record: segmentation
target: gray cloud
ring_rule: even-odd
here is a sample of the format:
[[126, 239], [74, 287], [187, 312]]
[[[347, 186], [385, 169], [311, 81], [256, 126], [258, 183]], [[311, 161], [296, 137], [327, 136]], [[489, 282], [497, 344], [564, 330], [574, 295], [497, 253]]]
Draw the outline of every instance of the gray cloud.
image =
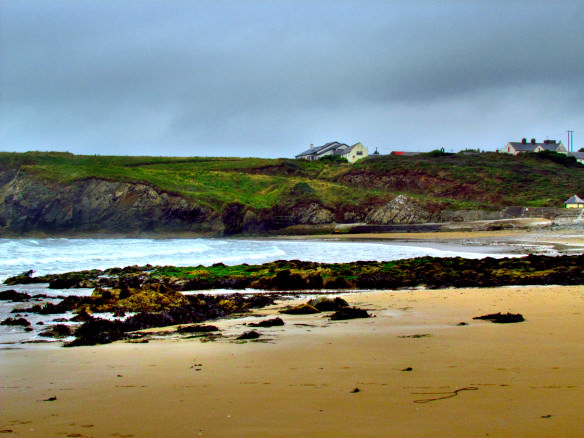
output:
[[310, 143], [322, 143], [335, 139], [351, 142], [359, 140], [386, 153], [396, 148], [430, 150], [438, 144], [455, 149], [472, 145], [493, 149], [509, 140], [524, 137], [561, 137], [567, 129], [581, 130], [583, 116], [584, 78], [584, 7], [578, 1], [456, 1], [443, 2], [369, 1], [167, 1], [81, 2], [70, 0], [42, 0], [26, 2], [0, 1], [0, 148], [7, 150], [52, 149], [84, 153], [271, 156], [292, 156]]

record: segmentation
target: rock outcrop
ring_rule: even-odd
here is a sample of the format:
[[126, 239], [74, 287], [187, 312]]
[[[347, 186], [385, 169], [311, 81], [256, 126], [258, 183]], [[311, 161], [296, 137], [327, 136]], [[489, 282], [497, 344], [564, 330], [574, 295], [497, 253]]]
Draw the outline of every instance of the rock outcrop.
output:
[[370, 212], [366, 218], [366, 222], [372, 224], [406, 224], [427, 223], [431, 218], [431, 214], [427, 211], [423, 209], [411, 199], [403, 195], [399, 195], [387, 204]]
[[56, 233], [95, 232], [118, 233], [127, 234], [145, 232], [216, 232], [221, 229], [221, 225], [214, 212], [209, 208], [179, 195], [166, 192], [146, 184], [107, 180], [94, 178], [79, 180], [66, 184], [40, 178], [20, 171], [0, 188], [0, 230], [5, 234], [17, 235], [36, 232]]

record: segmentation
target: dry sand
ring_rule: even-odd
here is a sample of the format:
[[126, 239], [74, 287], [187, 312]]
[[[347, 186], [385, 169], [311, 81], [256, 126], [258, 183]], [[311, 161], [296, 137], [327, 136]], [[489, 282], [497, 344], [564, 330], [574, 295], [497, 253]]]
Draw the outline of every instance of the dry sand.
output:
[[[583, 437], [584, 426], [582, 407], [584, 400], [584, 287], [548, 287], [370, 292], [345, 296], [349, 302], [370, 309], [376, 318], [334, 322], [320, 316], [284, 316], [286, 326], [259, 330], [269, 342], [234, 343], [231, 336], [249, 330], [247, 319], [220, 321], [225, 337], [219, 341], [203, 343], [198, 340], [156, 340], [146, 344], [117, 343], [103, 346], [75, 348], [40, 348], [0, 351], [0, 435], [10, 437], [484, 437]], [[475, 316], [501, 311], [524, 314], [526, 322], [500, 325], [471, 319]], [[274, 308], [261, 311], [265, 315], [276, 312]]]

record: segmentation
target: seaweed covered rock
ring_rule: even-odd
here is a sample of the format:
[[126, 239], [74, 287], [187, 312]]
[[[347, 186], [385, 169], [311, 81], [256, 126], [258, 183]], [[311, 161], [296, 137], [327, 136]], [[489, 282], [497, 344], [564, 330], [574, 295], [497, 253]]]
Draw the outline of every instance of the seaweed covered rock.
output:
[[196, 324], [198, 325], [180, 326], [178, 327], [177, 332], [182, 334], [195, 333], [207, 333], [212, 332], [219, 331], [218, 327], [212, 325], [208, 325]]
[[526, 321], [525, 320], [522, 314], [515, 314], [509, 313], [503, 314], [499, 312], [499, 313], [483, 315], [481, 316], [475, 317], [472, 319], [479, 320], [488, 320], [494, 323], [514, 323]]
[[42, 278], [33, 277], [34, 270], [29, 270], [22, 273], [12, 277], [7, 278], [4, 282], [4, 284], [9, 286], [22, 284], [26, 284], [43, 283], [47, 281]]
[[[202, 322], [227, 316], [234, 311], [243, 312], [247, 311], [251, 308], [273, 303], [273, 298], [258, 298], [257, 296], [245, 297], [239, 294], [228, 297], [207, 295], [201, 295], [182, 297], [186, 299], [187, 304], [180, 306], [171, 306], [160, 312], [141, 312], [131, 316], [123, 321], [112, 321], [95, 318], [84, 323], [74, 334], [78, 338], [67, 346], [73, 346], [103, 344], [130, 337], [132, 332], [150, 328], [178, 325], [197, 324]], [[186, 332], [187, 328], [181, 329]]]
[[68, 337], [73, 335], [74, 331], [71, 327], [64, 324], [58, 324], [51, 327], [39, 333], [39, 336], [46, 337], [50, 337], [59, 339]]
[[246, 332], [236, 338], [238, 340], [250, 340], [257, 339], [262, 336], [261, 335], [261, 334], [253, 330], [252, 331]]
[[252, 327], [259, 327], [266, 328], [278, 326], [283, 326], [285, 325], [284, 321], [281, 318], [277, 317], [275, 318], [266, 320], [258, 322], [259, 323], [249, 323], [248, 325]]
[[311, 314], [320, 313], [320, 311], [316, 308], [315, 307], [308, 304], [302, 304], [281, 310], [280, 309], [280, 313], [287, 314], [299, 315], [302, 314]]
[[8, 290], [0, 292], [0, 301], [22, 302], [27, 301], [32, 298], [30, 294], [18, 292], [14, 290]]
[[308, 305], [312, 306], [322, 312], [331, 311], [336, 311], [349, 306], [349, 304], [343, 299], [339, 297], [332, 298], [326, 297], [318, 297], [320, 298], [311, 299], [308, 303]]
[[1, 322], [0, 321], [0, 325], [9, 326], [20, 326], [27, 327], [31, 325], [29, 321], [23, 318], [7, 318]]
[[122, 339], [125, 335], [124, 325], [120, 322], [101, 319], [92, 319], [79, 327], [75, 333], [76, 339], [64, 346], [68, 347], [88, 345], [104, 344], [113, 342]]
[[360, 318], [370, 318], [371, 316], [366, 310], [353, 307], [346, 307], [337, 311], [332, 315], [330, 317], [331, 320], [344, 320]]

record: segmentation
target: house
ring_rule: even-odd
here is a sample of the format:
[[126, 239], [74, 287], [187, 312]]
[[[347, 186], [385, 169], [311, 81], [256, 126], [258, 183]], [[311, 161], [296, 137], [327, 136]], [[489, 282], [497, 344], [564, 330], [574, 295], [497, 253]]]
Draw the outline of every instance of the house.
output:
[[296, 156], [295, 159], [318, 160], [329, 155], [336, 155], [347, 159], [351, 163], [368, 156], [368, 150], [359, 142], [351, 146], [335, 141], [321, 146], [315, 147], [312, 144], [309, 149]]
[[574, 158], [580, 163], [584, 165], [584, 152], [568, 152], [567, 155]]
[[584, 208], [584, 200], [582, 200], [579, 196], [575, 195], [573, 195], [573, 196], [564, 202], [566, 206], [566, 208]]
[[499, 152], [515, 155], [522, 153], [536, 153], [544, 151], [548, 151], [567, 154], [567, 150], [560, 140], [559, 144], [556, 140], [546, 140], [542, 143], [538, 143], [534, 138], [528, 143], [525, 138], [520, 142], [510, 142]]

